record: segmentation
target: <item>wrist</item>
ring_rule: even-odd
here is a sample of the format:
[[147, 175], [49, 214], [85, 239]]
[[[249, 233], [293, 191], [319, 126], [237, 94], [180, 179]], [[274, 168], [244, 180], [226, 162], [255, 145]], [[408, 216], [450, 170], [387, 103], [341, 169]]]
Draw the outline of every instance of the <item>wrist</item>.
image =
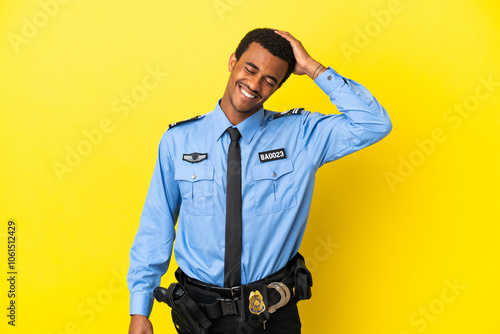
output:
[[307, 73], [309, 77], [313, 80], [315, 80], [319, 75], [325, 71], [326, 71], [326, 67], [325, 67], [320, 63], [316, 61], [313, 61], [315, 62], [310, 64], [313, 66], [312, 69], [308, 69]]
[[314, 80], [316, 80], [321, 74], [327, 70], [328, 69], [324, 66], [322, 64], [316, 73], [313, 79]]
[[311, 58], [311, 59], [304, 67], [304, 72], [311, 78], [313, 78], [313, 75], [315, 75], [315, 71], [317, 72], [318, 67], [321, 67], [321, 63], [318, 62]]

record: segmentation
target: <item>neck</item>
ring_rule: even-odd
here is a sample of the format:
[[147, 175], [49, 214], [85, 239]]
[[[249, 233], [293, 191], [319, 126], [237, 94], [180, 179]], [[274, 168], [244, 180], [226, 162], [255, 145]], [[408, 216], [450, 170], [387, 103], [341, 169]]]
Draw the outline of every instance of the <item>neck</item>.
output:
[[221, 100], [219, 104], [222, 110], [228, 119], [232, 124], [232, 125], [236, 125], [240, 123], [257, 112], [260, 108], [246, 112], [240, 112], [234, 109], [234, 108], [227, 94], [228, 93], [225, 93]]

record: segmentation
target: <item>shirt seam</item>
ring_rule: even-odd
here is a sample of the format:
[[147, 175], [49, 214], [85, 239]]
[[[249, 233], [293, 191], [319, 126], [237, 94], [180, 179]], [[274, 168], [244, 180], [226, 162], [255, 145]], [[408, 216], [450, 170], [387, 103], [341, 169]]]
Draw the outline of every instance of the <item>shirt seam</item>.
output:
[[[167, 156], [166, 158], [169, 170], [170, 170], [170, 165], [174, 167], [172, 171], [171, 170], [171, 174], [175, 175], [175, 166], [173, 162], [173, 160], [171, 156], [171, 151], [170, 142], [167, 137], [165, 137], [167, 152], [166, 151]], [[161, 204], [160, 206], [156, 198], [154, 198], [155, 201], [163, 212], [168, 215], [172, 215], [173, 222], [175, 225], [175, 220], [176, 212], [178, 208], [172, 208], [172, 213], [165, 210]], [[164, 174], [162, 170], [160, 170], [160, 174], [162, 178], [162, 182], [164, 183], [164, 187], [168, 187], [170, 185], [169, 184], [168, 180], [164, 180]], [[167, 197], [167, 201], [170, 196], [167, 189], [164, 189], [165, 195]], [[175, 176], [174, 179], [174, 183], [176, 183], [175, 180]], [[160, 158], [160, 164], [162, 163]], [[161, 144], [160, 146], [160, 151], [161, 149]], [[171, 202], [173, 202], [171, 198]], [[168, 132], [167, 135], [168, 137]]]
[[300, 123], [300, 129], [301, 137], [300, 135], [301, 144], [301, 148], [305, 153], [305, 154], [308, 159], [311, 166], [317, 170], [317, 168], [308, 153], [305, 144], [304, 135], [303, 137], [304, 131], [304, 127], [305, 119], [307, 116], [308, 115], [301, 114], [301, 115], [303, 118]]

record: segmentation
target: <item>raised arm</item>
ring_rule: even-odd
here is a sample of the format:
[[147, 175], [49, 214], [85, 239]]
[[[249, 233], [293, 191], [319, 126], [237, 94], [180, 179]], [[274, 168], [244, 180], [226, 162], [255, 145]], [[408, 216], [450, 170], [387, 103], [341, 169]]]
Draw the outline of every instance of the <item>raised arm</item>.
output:
[[303, 144], [312, 163], [317, 168], [326, 163], [332, 161], [368, 146], [384, 138], [392, 130], [392, 124], [386, 111], [366, 88], [360, 84], [339, 74], [331, 68], [326, 68], [319, 62], [309, 55], [300, 41], [287, 32], [275, 30], [278, 34], [290, 42], [296, 59], [295, 74], [300, 75], [308, 75], [329, 97], [331, 101], [341, 113], [325, 115], [320, 113], [304, 113], [302, 127], [302, 136]]

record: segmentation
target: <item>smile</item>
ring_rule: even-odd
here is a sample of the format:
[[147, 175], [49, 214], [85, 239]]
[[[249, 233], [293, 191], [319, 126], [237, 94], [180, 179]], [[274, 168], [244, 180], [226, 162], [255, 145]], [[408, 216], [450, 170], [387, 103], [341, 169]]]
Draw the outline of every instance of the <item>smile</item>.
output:
[[250, 92], [247, 91], [244, 87], [240, 85], [239, 88], [240, 86], [240, 91], [241, 91], [243, 95], [250, 99], [253, 99], [257, 97], [255, 95], [251, 95]]

